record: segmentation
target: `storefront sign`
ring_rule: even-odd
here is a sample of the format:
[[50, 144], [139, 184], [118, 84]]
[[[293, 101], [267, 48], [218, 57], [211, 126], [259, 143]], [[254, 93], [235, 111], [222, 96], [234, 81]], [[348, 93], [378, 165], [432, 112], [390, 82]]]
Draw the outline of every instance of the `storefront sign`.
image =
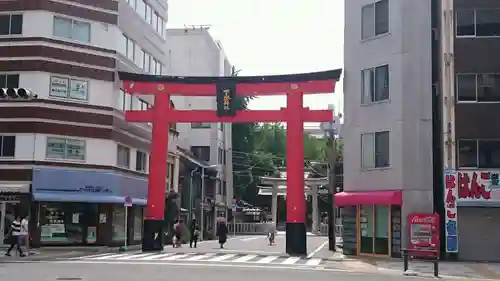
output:
[[408, 217], [410, 229], [409, 233], [410, 237], [409, 250], [417, 251], [421, 252], [426, 255], [431, 256], [436, 256], [439, 252], [440, 244], [439, 233], [439, 216], [436, 214], [409, 214]]
[[458, 197], [459, 201], [484, 201], [491, 200], [500, 201], [499, 175], [498, 172], [480, 171], [461, 171], [456, 174], [457, 185], [458, 187]]
[[126, 197], [130, 196], [131, 201], [136, 205], [145, 205], [147, 201], [147, 180], [124, 176], [108, 172], [87, 171], [63, 169], [42, 168], [38, 168], [33, 171], [32, 190], [33, 196], [35, 201], [58, 202], [79, 202], [124, 204]]
[[444, 195], [445, 215], [445, 234], [446, 252], [450, 253], [454, 253], [458, 252], [457, 213], [457, 202], [459, 194], [458, 188], [454, 171], [447, 171], [444, 176], [445, 176], [445, 191]]

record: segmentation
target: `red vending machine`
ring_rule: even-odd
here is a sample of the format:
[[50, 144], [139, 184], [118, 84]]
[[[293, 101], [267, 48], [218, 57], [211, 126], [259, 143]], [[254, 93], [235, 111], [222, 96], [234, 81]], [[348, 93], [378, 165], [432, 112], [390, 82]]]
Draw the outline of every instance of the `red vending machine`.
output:
[[435, 257], [439, 254], [440, 248], [439, 214], [417, 214], [408, 214], [410, 240], [408, 249], [411, 255]]

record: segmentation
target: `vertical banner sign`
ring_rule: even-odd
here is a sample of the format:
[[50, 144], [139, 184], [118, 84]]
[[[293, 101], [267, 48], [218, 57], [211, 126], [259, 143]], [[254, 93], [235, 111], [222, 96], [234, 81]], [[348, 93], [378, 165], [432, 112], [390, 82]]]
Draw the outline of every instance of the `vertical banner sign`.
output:
[[217, 97], [216, 95], [217, 101], [217, 116], [236, 116], [236, 110], [235, 106], [236, 104], [235, 100], [236, 94], [236, 84], [233, 82], [222, 82], [217, 84]]
[[445, 180], [445, 191], [444, 195], [445, 215], [445, 234], [446, 252], [450, 253], [454, 253], [458, 252], [458, 240], [457, 217], [457, 210], [458, 188], [456, 178], [456, 173], [451, 170], [445, 170], [444, 176]]

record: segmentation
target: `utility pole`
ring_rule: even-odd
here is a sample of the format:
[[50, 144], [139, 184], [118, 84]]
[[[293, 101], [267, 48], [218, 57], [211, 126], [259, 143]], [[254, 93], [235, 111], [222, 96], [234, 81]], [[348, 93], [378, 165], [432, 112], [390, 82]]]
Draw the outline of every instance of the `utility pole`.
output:
[[336, 175], [337, 153], [336, 140], [333, 131], [329, 131], [328, 134], [327, 147], [328, 145], [329, 172], [328, 176], [329, 182], [329, 199], [330, 205], [328, 217], [328, 227], [329, 249], [331, 251], [336, 251], [336, 230], [335, 232], [336, 224], [336, 209], [335, 205], [336, 183]]
[[[335, 205], [336, 183], [337, 150], [337, 145], [335, 133], [336, 133], [336, 127], [334, 126], [334, 122], [328, 122], [326, 123], [322, 123], [321, 127], [324, 133], [324, 137], [326, 138], [328, 150], [329, 167], [328, 171], [329, 189], [329, 196], [328, 200], [329, 204], [328, 217], [328, 241], [330, 251], [336, 252], [336, 209]], [[335, 120], [337, 117], [335, 115]]]

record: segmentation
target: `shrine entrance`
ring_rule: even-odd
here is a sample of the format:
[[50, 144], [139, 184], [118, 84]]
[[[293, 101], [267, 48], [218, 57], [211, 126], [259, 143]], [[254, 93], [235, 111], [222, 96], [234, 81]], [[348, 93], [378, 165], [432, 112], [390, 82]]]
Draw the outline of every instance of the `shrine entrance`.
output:
[[[195, 122], [218, 123], [287, 122], [286, 147], [287, 194], [286, 207], [287, 218], [286, 225], [286, 252], [291, 255], [307, 255], [305, 216], [304, 180], [304, 153], [303, 122], [332, 122], [334, 114], [332, 110], [312, 110], [303, 107], [303, 94], [334, 93], [336, 82], [340, 79], [341, 69], [329, 71], [300, 74], [264, 76], [234, 77], [183, 77], [159, 76], [119, 72], [123, 90], [132, 95], [154, 95], [154, 106], [146, 110], [126, 110], [126, 120], [130, 122], [149, 122], [153, 123], [147, 207], [143, 230], [142, 251], [163, 251], [163, 240], [164, 232], [163, 225], [165, 202], [165, 186], [167, 174], [167, 160], [169, 129], [169, 123]], [[272, 95], [287, 95], [287, 107], [276, 110], [236, 110], [235, 96], [269, 96]], [[218, 110], [178, 110], [171, 107], [170, 96], [216, 96]]]

